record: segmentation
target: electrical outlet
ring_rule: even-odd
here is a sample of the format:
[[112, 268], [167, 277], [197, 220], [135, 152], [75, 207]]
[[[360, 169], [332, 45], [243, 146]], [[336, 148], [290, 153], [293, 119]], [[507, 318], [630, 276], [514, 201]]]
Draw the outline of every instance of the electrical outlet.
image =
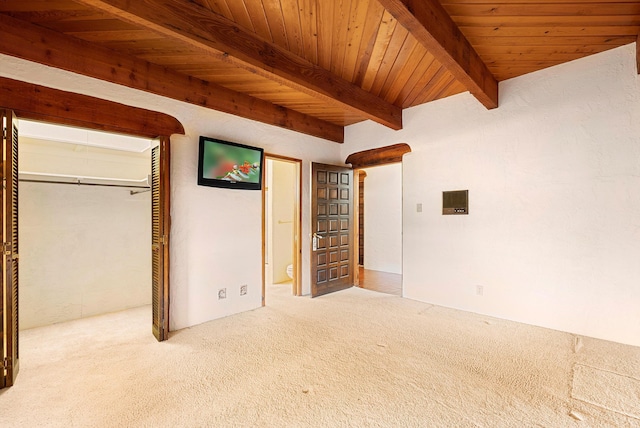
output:
[[223, 289], [219, 289], [218, 294], [218, 299], [225, 299], [226, 297], [226, 288], [221, 288]]
[[247, 294], [247, 285], [241, 285], [240, 288], [240, 295], [242, 296]]
[[484, 287], [481, 285], [476, 285], [476, 294], [479, 296], [483, 296]]

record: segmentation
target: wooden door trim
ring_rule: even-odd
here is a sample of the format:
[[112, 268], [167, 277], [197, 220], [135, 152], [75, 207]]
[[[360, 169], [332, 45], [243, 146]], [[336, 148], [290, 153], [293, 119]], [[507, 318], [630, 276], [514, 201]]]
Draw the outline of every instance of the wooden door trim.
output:
[[269, 153], [264, 154], [265, 159], [263, 171], [262, 202], [262, 306], [265, 306], [266, 284], [265, 268], [266, 258], [266, 218], [265, 214], [266, 208], [266, 160], [273, 159], [293, 163], [296, 165], [297, 184], [298, 188], [296, 193], [297, 203], [297, 212], [295, 220], [294, 231], [296, 238], [296, 243], [294, 251], [294, 270], [293, 274], [294, 278], [294, 295], [298, 296], [302, 296], [302, 271], [301, 267], [302, 263], [302, 197], [302, 160], [295, 158]]
[[78, 127], [143, 137], [152, 138], [186, 133], [180, 121], [169, 115], [141, 108], [134, 107], [98, 98], [11, 79], [0, 77], [0, 106], [14, 111], [19, 118], [43, 121], [62, 125]]
[[2, 138], [2, 166], [0, 175], [4, 182], [2, 196], [2, 210], [0, 210], [1, 228], [1, 243], [3, 244], [1, 265], [2, 269], [2, 280], [0, 286], [2, 290], [0, 304], [6, 312], [0, 311], [0, 316], [4, 317], [2, 325], [2, 338], [3, 344], [0, 359], [6, 358], [0, 377], [0, 387], [9, 387], [13, 385], [18, 374], [20, 362], [19, 357], [19, 344], [18, 275], [19, 270], [18, 207], [18, 139], [19, 135], [17, 119], [14, 111], [4, 108], [0, 113], [0, 129], [6, 119], [6, 130]]
[[162, 201], [161, 208], [163, 238], [162, 239], [162, 249], [163, 253], [162, 260], [163, 278], [162, 282], [163, 288], [162, 292], [163, 306], [163, 317], [161, 341], [167, 340], [169, 333], [169, 315], [170, 297], [169, 293], [170, 275], [170, 265], [171, 219], [170, 215], [171, 209], [170, 200], [170, 163], [171, 159], [170, 142], [170, 137], [160, 137], [160, 188]]
[[360, 195], [361, 185], [364, 185], [364, 179], [367, 175], [366, 171], [362, 170], [354, 170], [354, 215], [353, 219], [354, 225], [354, 273], [353, 271], [354, 278], [354, 286], [360, 286], [360, 242], [361, 244], [360, 235], [360, 210], [361, 212]]
[[166, 238], [164, 245], [164, 255], [163, 259], [164, 265], [163, 272], [164, 278], [163, 282], [164, 288], [163, 292], [164, 302], [164, 340], [168, 340], [169, 326], [169, 316], [170, 296], [169, 292], [170, 276], [170, 254], [171, 232], [171, 192], [170, 181], [171, 151], [170, 136], [161, 137], [162, 150], [161, 151], [161, 175], [160, 179], [162, 183], [162, 190], [164, 193], [164, 211], [163, 215], [164, 225], [164, 231]]
[[359, 195], [360, 189], [360, 176], [363, 172], [366, 177], [366, 172], [353, 169], [353, 212], [352, 217], [353, 231], [352, 242], [353, 252], [352, 273], [354, 286], [358, 287], [360, 286], [359, 263], [359, 237], [360, 225], [359, 221], [360, 201]]
[[385, 165], [402, 162], [402, 158], [404, 154], [411, 152], [411, 147], [407, 144], [401, 143], [388, 146], [356, 152], [350, 155], [346, 158], [345, 164], [351, 164], [352, 168], [354, 169]]

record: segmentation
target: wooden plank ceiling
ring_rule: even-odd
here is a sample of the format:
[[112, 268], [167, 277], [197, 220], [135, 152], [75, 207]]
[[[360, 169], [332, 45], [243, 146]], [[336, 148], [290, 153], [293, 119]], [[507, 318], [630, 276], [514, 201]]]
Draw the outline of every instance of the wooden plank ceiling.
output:
[[6, 36], [0, 37], [0, 52], [105, 80], [336, 141], [342, 142], [344, 126], [370, 119], [395, 129], [402, 128], [402, 109], [468, 91], [489, 109], [497, 106], [497, 82], [636, 41], [640, 28], [640, 0], [536, 0], [499, 0], [333, 0], [75, 0], [0, 0], [0, 23]]

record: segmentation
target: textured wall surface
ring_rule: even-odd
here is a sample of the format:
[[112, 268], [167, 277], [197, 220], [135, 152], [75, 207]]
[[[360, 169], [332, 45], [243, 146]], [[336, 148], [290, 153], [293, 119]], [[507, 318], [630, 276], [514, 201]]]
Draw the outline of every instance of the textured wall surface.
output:
[[20, 186], [19, 203], [20, 269], [20, 328], [24, 329], [151, 304], [151, 243], [150, 192], [130, 196], [129, 189], [21, 182]]
[[[22, 329], [126, 309], [151, 303], [150, 216], [150, 193], [130, 195], [130, 189], [24, 182], [19, 185], [20, 286], [20, 325]], [[150, 152], [133, 152], [92, 147], [46, 140], [23, 137], [19, 141], [19, 169], [22, 177], [33, 180], [57, 180], [56, 174], [72, 177], [88, 176], [124, 180], [145, 180], [150, 171]]]
[[[0, 54], [0, 75], [7, 77], [101, 98], [173, 115], [184, 125], [186, 135], [172, 137], [171, 195], [172, 199], [170, 325], [172, 331], [243, 311], [260, 307], [262, 303], [262, 201], [260, 192], [211, 188], [197, 186], [198, 136], [203, 135], [265, 148], [266, 152], [302, 160], [303, 189], [302, 238], [302, 289], [305, 294], [310, 293], [309, 252], [310, 246], [310, 195], [309, 182], [311, 161], [325, 163], [342, 164], [339, 144], [154, 95], [43, 66]], [[227, 288], [227, 299], [218, 300], [219, 288]], [[245, 296], [240, 296], [239, 287], [246, 284], [249, 290]]]
[[[407, 297], [519, 321], [622, 342], [640, 345], [640, 287], [636, 286], [640, 271], [640, 143], [640, 79], [635, 71], [634, 44], [502, 83], [500, 109], [487, 111], [467, 93], [405, 111], [404, 130], [395, 132], [369, 122], [348, 127], [344, 146], [333, 143], [9, 57], [0, 56], [0, 75], [172, 114], [184, 124], [187, 135], [172, 137], [171, 329], [177, 329], [257, 307], [261, 305], [261, 199], [259, 193], [199, 187], [196, 183], [198, 135], [206, 135], [263, 147], [268, 152], [303, 159], [303, 292], [309, 293], [310, 203], [309, 185], [310, 161], [339, 164], [353, 151], [401, 142], [409, 143], [413, 150], [404, 165], [404, 292]], [[441, 190], [469, 188], [471, 216], [442, 217], [439, 212]], [[229, 286], [226, 300], [217, 300], [217, 290]], [[239, 284], [248, 284], [248, 296], [238, 296]], [[422, 216], [415, 212], [415, 203], [424, 203]], [[476, 285], [484, 286], [484, 297], [476, 296]]]
[[[500, 83], [500, 108], [488, 111], [467, 93], [404, 111], [404, 129], [396, 133], [369, 122], [348, 127], [343, 154], [383, 145], [408, 142], [414, 152], [405, 156], [403, 173], [404, 227], [404, 297], [542, 326], [640, 346], [640, 174], [640, 78], [636, 71], [634, 43], [620, 48]], [[469, 189], [470, 212], [469, 216], [441, 216], [441, 191]], [[416, 204], [423, 203], [423, 213], [416, 212]], [[477, 295], [477, 286], [483, 286], [483, 296]]]
[[366, 169], [364, 200], [365, 200], [365, 250], [364, 265], [366, 269], [401, 274], [402, 270], [402, 164], [393, 164]]
[[[58, 174], [71, 177], [97, 177], [124, 180], [144, 181], [140, 185], [145, 185], [147, 177], [150, 173], [150, 151], [136, 152], [107, 149], [25, 137], [21, 136], [19, 142], [19, 169], [22, 174], [27, 173], [45, 174], [39, 179], [47, 179], [46, 174]], [[37, 178], [32, 176], [27, 178]]]

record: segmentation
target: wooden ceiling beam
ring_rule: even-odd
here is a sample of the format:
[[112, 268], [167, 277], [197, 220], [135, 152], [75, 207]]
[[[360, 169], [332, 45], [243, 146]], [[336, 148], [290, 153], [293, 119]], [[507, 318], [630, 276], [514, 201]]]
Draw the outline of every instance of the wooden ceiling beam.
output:
[[209, 54], [215, 59], [231, 63], [236, 66], [313, 96], [396, 130], [402, 129], [402, 109], [368, 92], [356, 85], [263, 38], [256, 34], [244, 29], [234, 22], [195, 3], [178, 0], [138, 0], [134, 2], [127, 0], [76, 0], [77, 2], [107, 13], [191, 46], [196, 47]]
[[129, 106], [88, 96], [6, 78], [0, 76], [0, 106], [14, 111], [19, 118], [43, 121], [69, 126], [86, 128], [150, 138], [167, 137], [176, 134], [184, 134], [184, 129], [181, 123], [173, 117], [166, 114]]
[[339, 126], [263, 100], [231, 90], [219, 85], [182, 74], [137, 58], [118, 53], [109, 49], [4, 15], [0, 13], [0, 25], [3, 29], [3, 35], [0, 39], [0, 53], [28, 60], [117, 84], [242, 117], [340, 143], [344, 142], [344, 128]]
[[379, 0], [382, 5], [441, 63], [486, 107], [490, 109], [498, 107], [498, 83], [485, 64], [440, 3], [436, 0]]

